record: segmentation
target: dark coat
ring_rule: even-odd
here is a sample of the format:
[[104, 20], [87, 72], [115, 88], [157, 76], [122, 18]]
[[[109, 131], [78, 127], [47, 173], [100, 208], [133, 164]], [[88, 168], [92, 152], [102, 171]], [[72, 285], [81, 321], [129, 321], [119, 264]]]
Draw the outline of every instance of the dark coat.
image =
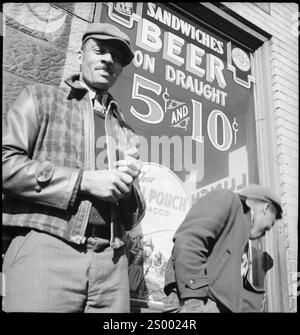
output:
[[[193, 206], [180, 226], [174, 236], [174, 247], [166, 271], [165, 291], [167, 295], [175, 284], [180, 298], [196, 298], [209, 297], [233, 312], [241, 312], [243, 308], [243, 302], [245, 295], [241, 273], [241, 259], [250, 234], [250, 212], [237, 194], [226, 190], [220, 190], [211, 192], [202, 198]], [[251, 294], [247, 292], [247, 300], [251, 300], [247, 306], [253, 305], [252, 309], [257, 310], [259, 304], [256, 298], [261, 302], [261, 294], [255, 293]]]

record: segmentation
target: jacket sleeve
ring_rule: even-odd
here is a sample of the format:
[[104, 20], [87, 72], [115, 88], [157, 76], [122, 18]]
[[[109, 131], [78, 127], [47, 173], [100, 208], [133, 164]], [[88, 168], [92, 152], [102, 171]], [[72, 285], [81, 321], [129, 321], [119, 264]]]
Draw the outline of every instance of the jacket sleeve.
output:
[[80, 170], [61, 166], [56, 166], [47, 160], [43, 161], [39, 161], [32, 159], [36, 142], [40, 129], [42, 116], [38, 113], [32, 92], [32, 88], [29, 86], [25, 88], [7, 113], [3, 123], [2, 159], [3, 181], [2, 181], [4, 193], [31, 203], [40, 204], [65, 210], [74, 202], [75, 197], [73, 194]]
[[226, 224], [231, 205], [232, 195], [229, 191], [222, 190], [211, 192], [197, 202], [191, 209], [185, 219], [176, 232], [174, 238], [174, 247], [173, 251], [175, 275], [180, 298], [199, 298], [207, 296], [207, 286], [209, 283], [209, 279], [207, 275], [207, 260], [212, 251], [215, 243], [220, 235]]

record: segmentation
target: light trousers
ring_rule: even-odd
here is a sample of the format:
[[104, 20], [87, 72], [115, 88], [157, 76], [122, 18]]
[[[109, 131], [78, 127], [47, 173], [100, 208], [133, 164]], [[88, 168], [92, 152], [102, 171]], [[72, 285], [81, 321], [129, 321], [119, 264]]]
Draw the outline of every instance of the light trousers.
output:
[[101, 239], [89, 237], [87, 245], [81, 246], [72, 245], [49, 234], [34, 230], [30, 230], [25, 236], [19, 235], [13, 239], [4, 257], [3, 272], [5, 280], [6, 291], [2, 301], [2, 307], [5, 312], [55, 312], [68, 313], [73, 312], [112, 313], [119, 312], [126, 313], [130, 312], [129, 284], [128, 273], [128, 262], [124, 247], [115, 250], [104, 244]]

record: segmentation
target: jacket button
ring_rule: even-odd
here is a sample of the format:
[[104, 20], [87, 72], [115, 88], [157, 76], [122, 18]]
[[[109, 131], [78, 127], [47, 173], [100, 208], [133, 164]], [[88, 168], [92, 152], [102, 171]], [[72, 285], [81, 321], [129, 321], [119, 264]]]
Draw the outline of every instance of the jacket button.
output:
[[34, 187], [36, 188], [34, 188], [37, 193], [41, 192], [41, 188], [38, 184], [37, 186]]
[[194, 280], [192, 279], [190, 280], [189, 281], [190, 284], [194, 284]]
[[40, 163], [38, 167], [35, 175], [38, 182], [42, 183], [49, 182], [51, 179], [53, 175], [54, 171], [54, 165], [51, 163], [47, 161], [43, 161], [45, 162]]

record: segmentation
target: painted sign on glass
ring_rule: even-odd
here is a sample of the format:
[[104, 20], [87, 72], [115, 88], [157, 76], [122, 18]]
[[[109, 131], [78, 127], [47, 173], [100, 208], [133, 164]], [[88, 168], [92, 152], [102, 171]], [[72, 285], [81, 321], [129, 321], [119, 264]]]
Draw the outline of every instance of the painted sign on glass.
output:
[[253, 58], [249, 51], [228, 38], [209, 30], [203, 25], [161, 3], [145, 3], [115, 2], [102, 3], [100, 21], [115, 24], [130, 37], [135, 54], [132, 64], [123, 69], [123, 74], [111, 92], [117, 99], [128, 123], [133, 127], [139, 136], [141, 160], [145, 163], [139, 179], [147, 205], [146, 216], [135, 230], [128, 234], [131, 287], [131, 298], [145, 300], [160, 304], [166, 298], [163, 291], [165, 266], [172, 248], [172, 236], [194, 202], [213, 189], [220, 187], [237, 191], [245, 187], [254, 177], [255, 136], [253, 135], [254, 111], [253, 84]]

